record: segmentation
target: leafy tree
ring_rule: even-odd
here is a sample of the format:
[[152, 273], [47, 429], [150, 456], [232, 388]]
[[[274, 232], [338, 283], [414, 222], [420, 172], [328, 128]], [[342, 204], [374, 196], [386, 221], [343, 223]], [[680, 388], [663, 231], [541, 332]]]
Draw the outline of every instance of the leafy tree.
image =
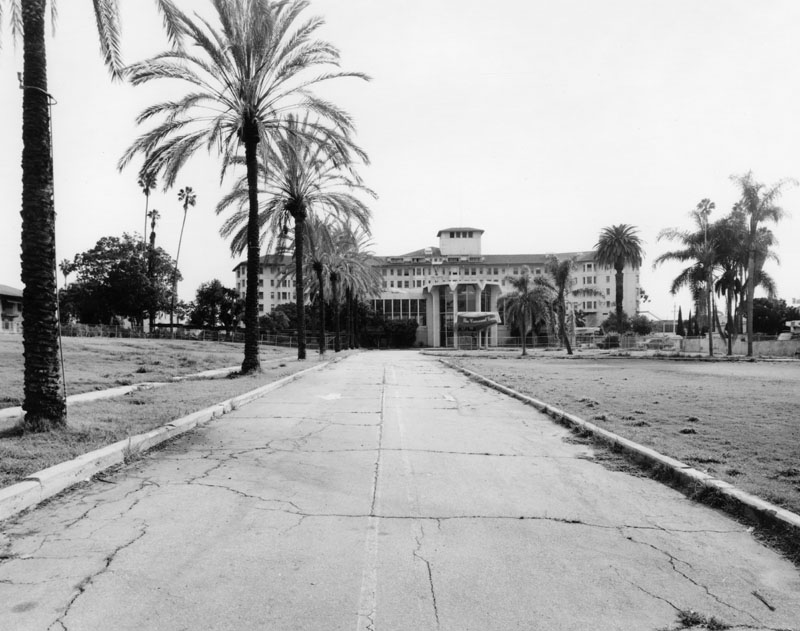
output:
[[617, 224], [603, 229], [600, 234], [598, 242], [595, 246], [595, 261], [599, 266], [615, 269], [615, 287], [616, 321], [623, 322], [622, 314], [623, 310], [623, 271], [626, 265], [636, 269], [641, 266], [643, 259], [642, 241], [637, 235], [637, 228], [626, 224]]
[[189, 321], [191, 325], [204, 328], [216, 328], [223, 325], [227, 333], [231, 331], [242, 316], [244, 304], [234, 289], [225, 287], [219, 280], [215, 279], [202, 284], [197, 290], [193, 308], [189, 316]]
[[552, 291], [541, 277], [534, 277], [531, 273], [529, 268], [523, 267], [519, 276], [507, 276], [505, 280], [512, 286], [514, 292], [505, 295], [501, 298], [506, 320], [521, 331], [522, 343], [522, 356], [527, 355], [526, 344], [526, 338], [529, 331], [538, 323], [546, 323], [549, 316], [549, 310], [552, 299]]
[[652, 331], [652, 322], [645, 316], [641, 314], [637, 314], [630, 319], [629, 324], [630, 330], [631, 330], [638, 335], [649, 335]]
[[607, 332], [613, 332], [622, 333], [630, 328], [630, 319], [626, 312], [623, 309], [621, 324], [620, 324], [616, 313], [611, 313], [605, 320], [601, 322], [601, 327]]
[[800, 309], [793, 306], [788, 306], [784, 300], [771, 298], [754, 298], [753, 326], [754, 332], [769, 335], [777, 335], [786, 328], [786, 322], [792, 320], [800, 320]]
[[[214, 6], [221, 26], [215, 27], [206, 21], [175, 11], [175, 30], [193, 46], [178, 47], [132, 66], [129, 70], [130, 81], [135, 85], [158, 79], [183, 81], [190, 85], [190, 91], [182, 98], [153, 105], [140, 114], [137, 122], [142, 123], [153, 117], [161, 117], [161, 122], [134, 142], [120, 161], [121, 169], [138, 153], [144, 156], [144, 171], [161, 174], [165, 187], [171, 187], [183, 165], [200, 148], [217, 147], [222, 157], [222, 175], [243, 149], [247, 187], [246, 246], [247, 250], [246, 329], [242, 373], [261, 370], [258, 355], [258, 281], [260, 265], [258, 182], [258, 146], [267, 155], [277, 133], [286, 129], [287, 113], [292, 111], [313, 112], [325, 120], [342, 135], [347, 136], [353, 131], [352, 121], [342, 110], [310, 93], [309, 88], [318, 83], [345, 76], [367, 78], [360, 74], [332, 71], [308, 74], [320, 67], [336, 68], [339, 62], [339, 51], [329, 43], [313, 39], [323, 20], [315, 18], [299, 23], [299, 16], [309, 4], [304, 0], [274, 2], [243, 0], [214, 0]], [[298, 287], [298, 299], [302, 300], [302, 287]]]
[[[41, 432], [65, 426], [67, 417], [66, 398], [60, 386], [60, 373], [57, 316], [55, 233], [55, 213], [53, 189], [52, 141], [50, 131], [50, 105], [52, 98], [48, 91], [45, 36], [46, 0], [0, 0], [0, 23], [3, 7], [9, 6], [12, 35], [23, 40], [23, 71], [21, 80], [23, 91], [23, 112], [21, 276], [24, 285], [23, 294], [24, 402], [22, 406], [25, 412], [22, 427], [27, 431]], [[94, 10], [102, 54], [114, 78], [119, 78], [122, 66], [119, 51], [119, 24], [116, 1], [112, 0], [94, 0]], [[169, 34], [173, 7], [171, 0], [156, 0]], [[51, 1], [51, 11], [55, 14], [55, 4]]]
[[141, 246], [137, 239], [126, 233], [121, 237], [102, 237], [92, 249], [76, 255], [71, 262], [62, 262], [62, 272], [76, 274], [76, 280], [63, 291], [64, 317], [73, 317], [87, 324], [109, 323], [118, 318], [126, 318], [140, 325], [150, 307], [158, 311], [166, 311], [170, 304], [174, 262], [168, 254], [160, 248], [151, 252], [149, 272], [141, 257]]
[[776, 203], [787, 185], [797, 183], [789, 179], [782, 180], [769, 187], [755, 180], [751, 170], [745, 174], [738, 176], [731, 176], [731, 179], [737, 183], [741, 190], [740, 206], [747, 216], [748, 220], [748, 232], [747, 243], [748, 249], [746, 295], [747, 333], [747, 356], [752, 358], [753, 350], [753, 316], [754, 294], [756, 282], [756, 262], [758, 247], [757, 243], [759, 230], [763, 223], [768, 221], [776, 223], [780, 221], [785, 214], [783, 209]]

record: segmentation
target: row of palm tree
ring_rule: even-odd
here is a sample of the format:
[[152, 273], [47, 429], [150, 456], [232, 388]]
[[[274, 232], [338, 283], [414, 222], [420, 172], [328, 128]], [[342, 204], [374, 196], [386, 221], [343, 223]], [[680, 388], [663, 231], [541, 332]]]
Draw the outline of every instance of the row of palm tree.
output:
[[304, 0], [277, 3], [242, 0], [212, 0], [218, 26], [174, 8], [171, 23], [180, 45], [126, 68], [126, 76], [134, 86], [156, 80], [182, 81], [188, 90], [182, 98], [151, 105], [138, 116], [138, 124], [161, 120], [138, 138], [124, 154], [118, 166], [122, 169], [138, 155], [144, 156], [141, 172], [159, 176], [165, 189], [171, 187], [189, 158], [201, 148], [215, 148], [221, 158], [223, 179], [230, 168], [244, 166], [245, 174], [218, 206], [218, 213], [234, 205], [236, 211], [223, 227], [223, 234], [232, 237], [232, 252], [247, 251], [244, 360], [241, 367], [244, 374], [260, 370], [258, 355], [258, 284], [262, 245], [271, 235], [284, 236], [293, 220], [300, 343], [297, 357], [306, 358], [302, 304], [305, 296], [302, 270], [305, 221], [314, 212], [353, 216], [366, 226], [369, 210], [350, 192], [327, 190], [339, 186], [361, 186], [352, 166], [356, 160], [366, 161], [366, 154], [351, 141], [355, 126], [348, 114], [333, 104], [315, 95], [310, 88], [320, 83], [344, 77], [367, 79], [364, 74], [338, 71], [339, 51], [331, 44], [314, 38], [322, 22], [321, 18], [300, 19], [308, 3]]
[[[766, 260], [778, 260], [772, 248], [776, 243], [775, 235], [765, 222], [777, 223], [786, 214], [777, 202], [786, 187], [796, 182], [787, 178], [769, 186], [755, 180], [752, 171], [731, 178], [740, 189], [741, 197], [729, 214], [712, 223], [709, 218], [716, 205], [708, 199], [702, 199], [691, 213], [694, 226], [691, 230], [672, 228], [661, 231], [658, 238], [678, 242], [680, 248], [663, 253], [654, 260], [654, 267], [671, 260], [688, 264], [673, 281], [670, 290], [673, 294], [684, 288], [690, 289], [696, 305], [695, 313], [706, 313], [709, 355], [713, 355], [713, 336], [715, 328], [727, 345], [727, 354], [731, 356], [733, 338], [742, 331], [742, 323], [746, 321], [747, 355], [753, 355], [753, 296], [757, 286], [763, 288], [771, 298], [775, 295], [775, 283], [764, 269]], [[720, 326], [715, 296], [725, 301], [726, 327]]]
[[[247, 270], [245, 355], [241, 370], [246, 373], [261, 369], [258, 358], [257, 294], [260, 250], [258, 151], [272, 159], [283, 133], [302, 116], [314, 115], [315, 120], [304, 119], [307, 128], [299, 134], [310, 142], [324, 145], [337, 167], [346, 167], [350, 154], [363, 155], [347, 145], [355, 127], [348, 113], [310, 92], [314, 85], [344, 77], [367, 79], [364, 74], [338, 71], [339, 52], [333, 45], [314, 37], [323, 20], [300, 18], [309, 3], [305, 0], [280, 2], [241, 0], [209, 0], [219, 25], [179, 10], [172, 0], [154, 0], [173, 48], [126, 68], [121, 59], [119, 14], [117, 0], [95, 0], [93, 4], [102, 55], [113, 79], [127, 78], [135, 85], [159, 79], [182, 82], [189, 87], [182, 98], [153, 105], [139, 115], [139, 123], [161, 118], [159, 123], [135, 141], [119, 162], [122, 169], [138, 154], [145, 158], [139, 173], [149, 202], [149, 182], [159, 177], [165, 190], [170, 189], [187, 161], [200, 148], [216, 149], [222, 160], [221, 175], [243, 158], [247, 173], [248, 209], [246, 225]], [[45, 431], [66, 425], [66, 399], [61, 387], [58, 346], [55, 241], [55, 213], [45, 35], [46, 0], [0, 0], [0, 22], [7, 8], [14, 36], [23, 38], [23, 125], [22, 264], [25, 374], [24, 387], [25, 431]], [[302, 235], [303, 207], [284, 207], [296, 221], [296, 230]], [[267, 171], [275, 165], [270, 159], [263, 161]]]

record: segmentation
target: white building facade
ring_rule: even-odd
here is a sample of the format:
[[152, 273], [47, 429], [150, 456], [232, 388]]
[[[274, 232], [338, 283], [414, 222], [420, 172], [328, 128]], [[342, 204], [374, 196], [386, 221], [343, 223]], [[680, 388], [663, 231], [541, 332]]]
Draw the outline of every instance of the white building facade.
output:
[[[377, 313], [388, 319], [415, 319], [418, 324], [417, 341], [431, 347], [453, 347], [462, 333], [455, 330], [464, 313], [479, 319], [480, 314], [496, 314], [501, 322], [475, 332], [480, 346], [493, 346], [509, 334], [497, 307], [501, 296], [514, 290], [506, 277], [520, 275], [526, 266], [534, 276], [543, 274], [548, 254], [523, 254], [483, 255], [481, 247], [482, 229], [467, 227], [455, 227], [439, 230], [438, 235], [439, 247], [428, 247], [402, 255], [375, 257], [374, 262], [382, 277], [382, 293], [370, 302]], [[583, 252], [554, 253], [561, 260], [575, 258], [575, 267], [571, 281], [572, 290], [590, 290], [592, 295], [571, 297], [572, 305], [584, 313], [587, 326], [599, 326], [615, 309], [615, 270], [597, 267], [594, 259], [595, 253], [591, 250]], [[294, 265], [291, 257], [269, 255], [263, 258], [258, 290], [259, 314], [269, 313], [276, 305], [296, 301], [295, 282], [292, 274]], [[626, 267], [623, 273], [623, 308], [630, 317], [637, 313], [640, 290], [638, 269]], [[237, 290], [243, 299], [246, 292], [246, 263], [242, 262], [235, 269]]]

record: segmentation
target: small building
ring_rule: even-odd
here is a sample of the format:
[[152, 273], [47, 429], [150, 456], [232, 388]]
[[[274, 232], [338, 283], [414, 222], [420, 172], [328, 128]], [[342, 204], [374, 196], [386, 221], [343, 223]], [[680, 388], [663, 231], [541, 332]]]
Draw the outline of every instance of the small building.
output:
[[0, 284], [0, 332], [5, 333], [22, 333], [22, 290], [11, 287], [6, 285]]

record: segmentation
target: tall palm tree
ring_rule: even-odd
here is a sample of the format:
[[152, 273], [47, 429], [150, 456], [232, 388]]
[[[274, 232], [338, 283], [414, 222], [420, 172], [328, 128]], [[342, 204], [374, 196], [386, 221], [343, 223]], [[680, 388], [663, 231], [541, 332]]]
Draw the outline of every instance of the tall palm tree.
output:
[[149, 214], [149, 198], [152, 191], [157, 186], [157, 179], [154, 174], [146, 173], [141, 173], [137, 181], [146, 199], [144, 218], [143, 243], [143, 253], [146, 252], [147, 245], [147, 226]]
[[786, 186], [790, 184], [796, 184], [796, 180], [788, 179], [781, 180], [769, 187], [755, 180], [751, 170], [743, 175], [730, 177], [741, 188], [741, 197], [740, 204], [748, 219], [748, 233], [747, 244], [748, 248], [746, 297], [747, 356], [752, 358], [753, 350], [753, 303], [756, 280], [757, 239], [759, 229], [763, 223], [768, 221], [778, 223], [784, 216], [784, 210], [776, 204]]
[[626, 266], [631, 266], [634, 270], [641, 267], [644, 253], [641, 240], [637, 234], [637, 229], [633, 226], [625, 224], [618, 224], [603, 229], [600, 234], [598, 242], [595, 246], [595, 262], [602, 267], [615, 269], [615, 301], [617, 322], [622, 324], [623, 300], [623, 271]]
[[[268, 248], [289, 238], [289, 223], [294, 223], [293, 245], [294, 249], [296, 294], [298, 319], [298, 359], [306, 359], [304, 308], [305, 284], [303, 269], [306, 221], [313, 214], [320, 216], [331, 215], [341, 220], [351, 219], [364, 228], [368, 229], [370, 210], [353, 192], [359, 190], [373, 196], [373, 192], [364, 186], [353, 167], [353, 161], [356, 156], [364, 162], [367, 155], [345, 136], [305, 119], [300, 120], [289, 114], [284, 126], [275, 136], [272, 149], [268, 152], [263, 149], [259, 167], [264, 174], [264, 200], [257, 216], [256, 227], [264, 231], [264, 236], [268, 241]], [[217, 214], [238, 205], [238, 210], [227, 219], [220, 230], [222, 237], [231, 238], [231, 251], [235, 254], [242, 251], [250, 229], [250, 209], [243, 204], [250, 188], [241, 179], [233, 189], [217, 206]]]
[[177, 291], [177, 287], [178, 265], [186, 219], [189, 206], [196, 206], [196, 195], [193, 191], [192, 187], [181, 188], [178, 194], [178, 198], [182, 203], [184, 213], [180, 233], [173, 275], [172, 292], [170, 311], [170, 332], [173, 333], [173, 322], [175, 303]]
[[[154, 272], [154, 265], [156, 233], [155, 231], [157, 222], [160, 217], [159, 211], [155, 207], [147, 214], [151, 221], [151, 229], [149, 239], [147, 274], [148, 281], [153, 288]], [[149, 331], [151, 335], [155, 328], [156, 308], [155, 309], [156, 300], [155, 296], [151, 296], [151, 303], [148, 308], [149, 326]]]
[[307, 218], [304, 234], [306, 241], [303, 249], [306, 259], [304, 263], [304, 277], [307, 271], [311, 272], [314, 282], [308, 284], [308, 294], [316, 292], [318, 302], [319, 316], [318, 346], [320, 355], [324, 355], [326, 348], [326, 331], [325, 326], [326, 314], [325, 310], [326, 294], [326, 288], [329, 282], [328, 275], [328, 262], [333, 253], [334, 248], [333, 235], [333, 227], [330, 222], [316, 216], [312, 215]]
[[[24, 406], [23, 428], [27, 431], [46, 431], [66, 425], [67, 417], [65, 392], [61, 389], [60, 378], [56, 283], [55, 226], [50, 105], [52, 98], [48, 92], [45, 34], [45, 18], [48, 0], [0, 0], [0, 27], [4, 8], [9, 7], [12, 36], [23, 41], [23, 70], [21, 81], [23, 92], [23, 112], [21, 277], [23, 285]], [[94, 0], [94, 10], [102, 54], [113, 78], [120, 78], [122, 66], [119, 44], [119, 23], [116, 0]], [[171, 29], [173, 6], [171, 0], [155, 0], [162, 13], [168, 34], [174, 35]], [[51, 0], [51, 12], [55, 13], [55, 2]]]
[[509, 282], [514, 291], [501, 297], [506, 319], [520, 330], [522, 339], [522, 356], [527, 355], [526, 338], [528, 331], [533, 329], [537, 324], [547, 323], [548, 319], [549, 305], [552, 300], [552, 293], [543, 279], [532, 275], [529, 268], [523, 267], [519, 276], [507, 276], [505, 280]]
[[[353, 122], [344, 111], [310, 93], [309, 88], [321, 82], [343, 77], [367, 78], [362, 74], [336, 71], [340, 52], [331, 44], [313, 38], [323, 21], [315, 17], [301, 22], [300, 15], [309, 3], [305, 0], [275, 2], [244, 0], [212, 0], [220, 26], [175, 10], [175, 27], [179, 36], [194, 45], [190, 51], [188, 47], [174, 48], [130, 67], [128, 75], [134, 85], [160, 79], [186, 82], [191, 88], [182, 98], [157, 104], [145, 109], [137, 119], [140, 124], [156, 116], [162, 120], [152, 130], [140, 136], [124, 154], [119, 165], [123, 169], [138, 153], [144, 156], [144, 170], [161, 174], [165, 188], [169, 188], [188, 159], [199, 149], [216, 147], [222, 157], [222, 176], [243, 150], [247, 187], [247, 269], [243, 374], [261, 370], [258, 355], [258, 282], [260, 262], [258, 183], [258, 147], [271, 147], [277, 132], [286, 129], [286, 112], [313, 112], [344, 137], [353, 132]], [[314, 72], [318, 68], [334, 69]]]

